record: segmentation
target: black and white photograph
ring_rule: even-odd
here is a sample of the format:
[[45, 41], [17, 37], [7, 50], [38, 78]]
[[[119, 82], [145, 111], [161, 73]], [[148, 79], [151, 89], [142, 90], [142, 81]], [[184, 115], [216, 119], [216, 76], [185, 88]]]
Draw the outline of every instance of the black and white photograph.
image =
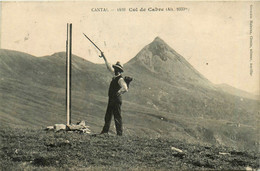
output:
[[158, 1], [154, 0], [134, 1], [91, 1], [59, 1], [15, 1], [0, 1], [0, 170], [105, 170], [237, 170], [256, 171], [260, 170], [260, 69], [260, 1]]

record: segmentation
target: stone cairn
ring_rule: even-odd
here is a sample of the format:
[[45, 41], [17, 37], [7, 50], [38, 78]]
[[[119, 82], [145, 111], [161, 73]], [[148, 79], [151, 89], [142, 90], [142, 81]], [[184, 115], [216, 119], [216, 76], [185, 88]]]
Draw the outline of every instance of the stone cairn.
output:
[[49, 126], [44, 129], [47, 131], [62, 131], [60, 130], [71, 132], [79, 132], [83, 133], [90, 134], [91, 132], [89, 128], [89, 126], [86, 126], [86, 122], [85, 121], [81, 121], [76, 124], [67, 125], [63, 124], [56, 124], [53, 126]]

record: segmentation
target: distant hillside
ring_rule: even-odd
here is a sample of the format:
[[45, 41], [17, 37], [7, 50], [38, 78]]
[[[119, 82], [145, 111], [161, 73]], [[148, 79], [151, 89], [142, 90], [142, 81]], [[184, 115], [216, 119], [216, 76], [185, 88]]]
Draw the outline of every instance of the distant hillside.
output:
[[260, 100], [260, 96], [259, 95], [255, 95], [239, 89], [233, 87], [227, 84], [218, 84], [217, 87], [221, 89], [223, 91], [230, 94], [241, 97], [250, 99], [259, 100]]
[[[122, 108], [123, 112], [124, 131], [125, 135], [148, 135], [152, 137], [164, 136], [187, 141], [234, 146], [241, 148], [257, 148], [258, 140], [256, 135], [258, 130], [257, 123], [259, 116], [259, 101], [248, 99], [243, 99], [220, 90], [197, 71], [180, 55], [159, 38], [155, 40], [145, 47], [131, 60], [125, 64], [125, 75], [131, 75], [134, 79], [130, 86], [129, 92], [125, 94]], [[0, 49], [0, 56], [0, 123], [14, 127], [43, 127], [57, 123], [66, 123], [65, 104], [65, 53], [61, 52], [48, 56], [38, 58], [24, 53]], [[102, 127], [108, 98], [107, 93], [111, 75], [107, 73], [105, 65], [95, 64], [73, 55], [72, 60], [72, 122], [74, 123], [80, 120], [86, 120], [92, 131], [98, 133]], [[115, 128], [111, 127], [112, 133]]]
[[[20, 52], [5, 50], [0, 50], [0, 69], [1, 81], [0, 83], [1, 99], [0, 111], [3, 116], [1, 120], [15, 125], [28, 126], [46, 125], [50, 123], [63, 122], [67, 119], [63, 116], [65, 111], [65, 72], [66, 74], [65, 65], [65, 53], [56, 53], [51, 56], [47, 56], [39, 58]], [[85, 98], [94, 90], [105, 89], [107, 88], [107, 84], [111, 78], [106, 73], [105, 66], [94, 64], [76, 56], [73, 56], [72, 86], [74, 103], [76, 106], [77, 95], [76, 90], [78, 90], [82, 93], [80, 97]], [[106, 93], [101, 91], [96, 91], [96, 95], [101, 95], [105, 97]]]

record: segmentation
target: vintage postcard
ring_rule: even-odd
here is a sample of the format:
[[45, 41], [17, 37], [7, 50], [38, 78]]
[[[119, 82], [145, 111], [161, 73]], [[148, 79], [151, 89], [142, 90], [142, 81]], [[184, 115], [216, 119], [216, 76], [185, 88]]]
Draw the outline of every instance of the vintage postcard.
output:
[[209, 170], [259, 170], [259, 117], [260, 107], [259, 76], [260, 36], [260, 1], [254, 1], [136, 1], [0, 1], [0, 111], [1, 137], [0, 164], [1, 170], [166, 170]]

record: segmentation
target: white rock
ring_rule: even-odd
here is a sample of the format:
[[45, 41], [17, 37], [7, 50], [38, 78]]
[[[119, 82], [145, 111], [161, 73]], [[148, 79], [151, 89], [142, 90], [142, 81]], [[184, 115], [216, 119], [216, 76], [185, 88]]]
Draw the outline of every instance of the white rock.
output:
[[249, 166], [248, 166], [244, 169], [247, 171], [253, 171], [253, 169]]
[[64, 124], [56, 124], [55, 123], [54, 128], [56, 131], [61, 130], [66, 130], [66, 125]]
[[73, 125], [68, 125], [69, 130], [73, 131], [83, 129], [86, 127], [82, 125], [77, 125], [71, 124]]
[[230, 153], [220, 152], [218, 153], [221, 155], [232, 155]]
[[86, 124], [84, 120], [83, 120], [79, 122], [78, 121], [77, 125], [86, 126]]
[[183, 153], [183, 151], [177, 148], [173, 147], [171, 147], [171, 150], [178, 151], [176, 152]]
[[88, 129], [83, 129], [82, 132], [88, 134], [90, 134], [92, 132]]
[[54, 128], [54, 126], [49, 126], [44, 129], [46, 130], [53, 130]]

